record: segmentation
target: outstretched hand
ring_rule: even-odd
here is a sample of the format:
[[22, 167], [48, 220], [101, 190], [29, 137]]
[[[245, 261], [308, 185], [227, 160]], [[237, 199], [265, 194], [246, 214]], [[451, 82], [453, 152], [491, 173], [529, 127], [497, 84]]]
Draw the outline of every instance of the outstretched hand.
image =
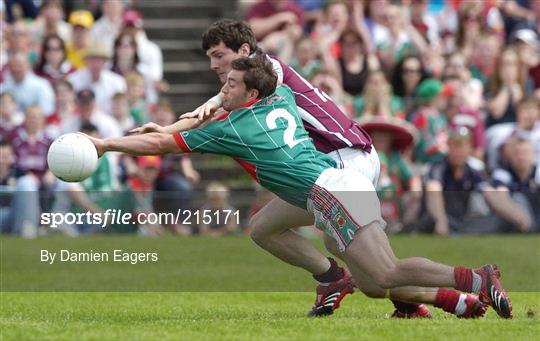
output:
[[98, 156], [99, 157], [100, 157], [106, 152], [105, 143], [103, 139], [96, 138], [89, 135], [83, 133], [79, 133], [91, 141], [94, 145], [96, 149]]
[[194, 110], [195, 111], [185, 113], [180, 116], [180, 119], [193, 118], [197, 118], [199, 123], [199, 124], [205, 121], [213, 115], [219, 108], [219, 106], [215, 103], [211, 101], [208, 101]]
[[153, 122], [149, 122], [140, 127], [135, 128], [129, 131], [129, 133], [134, 134], [143, 134], [155, 132], [163, 132], [163, 127]]

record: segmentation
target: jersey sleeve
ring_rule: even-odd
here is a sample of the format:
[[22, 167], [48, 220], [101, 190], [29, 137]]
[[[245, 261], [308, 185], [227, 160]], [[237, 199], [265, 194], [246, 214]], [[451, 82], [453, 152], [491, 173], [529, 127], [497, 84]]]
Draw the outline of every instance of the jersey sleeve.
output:
[[209, 124], [202, 128], [192, 129], [186, 131], [182, 131], [174, 133], [173, 136], [178, 146], [182, 151], [187, 153], [192, 152], [198, 152], [203, 153], [207, 152], [218, 153], [222, 150], [220, 142], [224, 135], [222, 128], [226, 117]]

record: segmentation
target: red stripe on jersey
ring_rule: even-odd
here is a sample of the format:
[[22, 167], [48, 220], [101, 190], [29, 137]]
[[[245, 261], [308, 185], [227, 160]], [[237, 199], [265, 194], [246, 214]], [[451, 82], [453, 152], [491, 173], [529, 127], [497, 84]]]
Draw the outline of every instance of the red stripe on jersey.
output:
[[183, 152], [191, 152], [191, 150], [182, 136], [179, 132], [175, 132], [177, 133], [173, 133], [173, 138], [174, 136], [175, 141], [179, 147]]
[[255, 165], [243, 160], [236, 158], [234, 158], [249, 174], [255, 181], [260, 182], [257, 176], [257, 170]]
[[260, 100], [261, 99], [258, 98], [254, 99], [231, 109], [231, 111], [243, 108], [247, 108], [251, 106], [260, 101]]
[[226, 112], [221, 115], [217, 117], [215, 121], [223, 121], [228, 118], [228, 117], [230, 114], [230, 112]]

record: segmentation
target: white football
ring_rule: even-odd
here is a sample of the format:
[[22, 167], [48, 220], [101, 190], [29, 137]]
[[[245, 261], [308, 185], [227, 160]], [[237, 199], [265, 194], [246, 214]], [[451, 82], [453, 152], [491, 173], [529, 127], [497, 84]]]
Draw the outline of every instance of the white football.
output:
[[47, 160], [49, 168], [54, 175], [61, 180], [68, 182], [79, 182], [85, 179], [95, 172], [98, 162], [98, 157], [96, 149], [93, 143], [86, 137], [80, 134], [74, 133], [68, 133], [57, 138], [51, 145], [48, 152]]

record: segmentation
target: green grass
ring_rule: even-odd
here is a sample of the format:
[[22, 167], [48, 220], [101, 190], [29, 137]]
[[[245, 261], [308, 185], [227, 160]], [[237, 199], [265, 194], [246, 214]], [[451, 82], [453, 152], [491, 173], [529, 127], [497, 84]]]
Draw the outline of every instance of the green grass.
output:
[[[471, 237], [446, 239], [426, 237], [394, 237], [391, 242], [399, 256], [423, 255], [454, 264], [478, 265], [490, 260], [498, 263], [503, 273], [503, 283], [509, 288], [514, 310], [514, 320], [502, 320], [491, 310], [481, 320], [461, 320], [434, 308], [432, 320], [395, 320], [388, 317], [393, 308], [389, 301], [370, 299], [358, 293], [346, 298], [334, 316], [322, 319], [310, 319], [304, 316], [314, 300], [313, 280], [303, 272], [279, 262], [256, 247], [246, 238], [166, 238], [147, 239], [128, 236], [114, 236], [71, 239], [55, 236], [31, 241], [14, 238], [0, 238], [1, 261], [0, 326], [0, 340], [57, 339], [128, 339], [151, 340], [159, 339], [206, 340], [227, 339], [231, 340], [306, 339], [483, 339], [536, 339], [540, 335], [539, 244], [539, 236], [513, 237]], [[114, 248], [155, 251], [160, 253], [160, 262], [133, 265], [108, 263], [88, 264], [40, 264], [38, 250], [43, 248], [57, 248], [107, 250]], [[120, 292], [134, 287], [142, 290], [159, 292]], [[34, 290], [43, 292], [17, 292], [16, 282], [20, 291]], [[46, 292], [59, 290], [86, 292]], [[138, 282], [137, 286], [129, 286], [129, 282]]]

